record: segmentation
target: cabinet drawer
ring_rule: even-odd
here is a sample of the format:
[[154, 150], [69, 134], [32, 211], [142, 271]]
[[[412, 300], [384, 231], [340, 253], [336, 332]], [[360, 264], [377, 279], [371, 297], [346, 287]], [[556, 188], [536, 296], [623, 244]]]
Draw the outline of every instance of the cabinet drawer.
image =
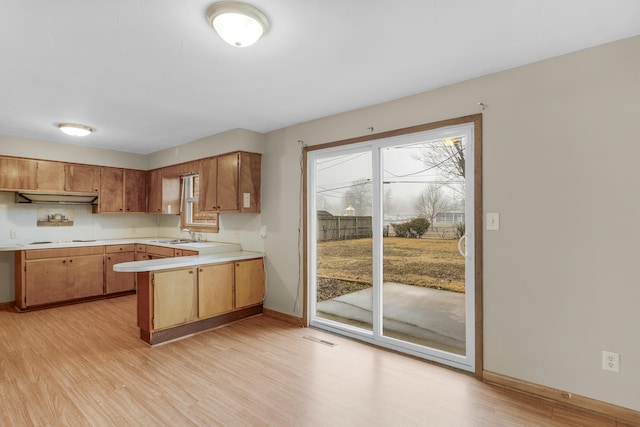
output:
[[172, 248], [163, 247], [159, 246], [147, 245], [146, 252], [150, 254], [160, 255], [162, 256], [173, 257], [174, 255], [174, 249]]
[[104, 246], [92, 246], [88, 247], [74, 247], [68, 248], [46, 249], [25, 250], [25, 259], [30, 260], [48, 258], [64, 257], [88, 255], [104, 254]]
[[127, 244], [123, 245], [110, 245], [105, 247], [107, 253], [131, 252], [134, 252], [135, 248], [135, 244]]
[[146, 245], [140, 244], [136, 244], [135, 247], [135, 251], [138, 252], [146, 252]]

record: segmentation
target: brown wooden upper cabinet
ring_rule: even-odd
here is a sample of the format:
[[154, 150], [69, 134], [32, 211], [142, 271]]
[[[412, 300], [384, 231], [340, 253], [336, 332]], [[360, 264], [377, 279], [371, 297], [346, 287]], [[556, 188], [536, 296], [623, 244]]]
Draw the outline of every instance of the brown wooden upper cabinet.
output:
[[180, 176], [198, 172], [198, 161], [193, 161], [169, 166], [162, 168], [147, 171], [146, 177], [147, 193], [147, 213], [172, 214], [180, 214]]
[[66, 175], [65, 168], [66, 167], [65, 163], [54, 161], [37, 160], [37, 191], [58, 192], [65, 192], [65, 179]]
[[101, 167], [101, 180], [98, 213], [146, 213], [146, 186], [145, 171], [119, 168]]
[[198, 208], [202, 211], [233, 212], [256, 213], [260, 211], [260, 187], [261, 155], [256, 153], [237, 152], [200, 160], [199, 181], [199, 204]]
[[99, 193], [100, 187], [100, 167], [98, 166], [83, 165], [77, 164], [66, 164], [65, 169], [65, 191], [68, 192], [91, 193]]
[[119, 168], [101, 167], [101, 182], [99, 200], [99, 213], [124, 213], [124, 170]]
[[146, 213], [146, 202], [147, 198], [146, 193], [146, 172], [142, 170], [124, 169], [125, 212], [130, 213]]
[[155, 169], [146, 172], [147, 198], [147, 213], [162, 213], [162, 169]]
[[9, 157], [0, 157], [0, 190], [32, 190], [36, 189], [37, 184], [36, 180], [37, 162], [33, 160]]

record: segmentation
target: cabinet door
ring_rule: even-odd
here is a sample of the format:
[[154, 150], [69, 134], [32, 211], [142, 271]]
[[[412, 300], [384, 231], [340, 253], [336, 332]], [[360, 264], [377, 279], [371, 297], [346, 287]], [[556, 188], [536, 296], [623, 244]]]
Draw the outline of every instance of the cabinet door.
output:
[[234, 267], [233, 263], [226, 263], [224, 264], [207, 266], [198, 268], [198, 318], [204, 318], [209, 317], [232, 311], [233, 309], [233, 281]]
[[81, 298], [100, 295], [104, 293], [104, 255], [85, 255], [72, 257], [68, 259], [68, 282], [69, 286], [72, 290], [73, 298]]
[[147, 172], [146, 182], [147, 184], [147, 198], [148, 196], [147, 211], [149, 213], [162, 213], [162, 169], [155, 169]]
[[263, 259], [254, 259], [256, 260], [241, 261], [235, 262], [235, 307], [240, 308], [253, 305], [260, 304], [264, 298], [265, 292]]
[[135, 261], [135, 252], [126, 252], [124, 253], [109, 253], [105, 255], [105, 291], [107, 294], [119, 292], [130, 291], [135, 289], [135, 273], [127, 272], [115, 272], [112, 267], [116, 264], [126, 262]]
[[0, 157], [0, 190], [31, 190], [36, 189], [37, 162], [32, 160], [8, 157]]
[[146, 212], [146, 171], [129, 169], [124, 169], [124, 200], [125, 211], [128, 213], [142, 213]]
[[114, 168], [102, 167], [101, 172], [100, 190], [99, 201], [100, 213], [122, 213], [124, 210], [124, 170], [119, 168]]
[[95, 166], [72, 164], [67, 164], [65, 169], [66, 175], [65, 190], [69, 192], [95, 193], [99, 193], [100, 177], [100, 167]]
[[67, 300], [74, 299], [73, 289], [67, 285], [67, 276], [68, 258], [51, 258], [49, 259], [42, 259], [25, 262], [25, 307], [33, 306]]
[[240, 152], [239, 163], [240, 161], [238, 176], [239, 181], [238, 200], [239, 212], [248, 213], [256, 213], [260, 212], [260, 204], [261, 164], [261, 154], [256, 153]]
[[200, 211], [214, 211], [218, 210], [217, 199], [217, 158], [208, 158], [200, 160], [199, 175], [199, 205], [198, 207]]
[[180, 206], [181, 196], [180, 192], [181, 188], [180, 182], [183, 171], [184, 164], [179, 164], [162, 168], [161, 173], [161, 213], [166, 214], [180, 214]]
[[180, 176], [165, 176], [163, 172], [162, 181], [162, 206], [161, 213], [166, 214], [172, 214], [179, 215], [181, 209], [180, 205], [181, 197], [180, 192], [181, 188], [180, 181]]
[[46, 191], [64, 192], [65, 188], [65, 164], [61, 162], [49, 161], [37, 161], [37, 190]]
[[191, 321], [195, 319], [197, 310], [196, 307], [197, 302], [196, 297], [196, 279], [195, 268], [170, 271], [157, 272], [153, 274], [153, 299], [154, 303], [153, 312], [153, 329], [157, 330], [177, 325]]
[[217, 202], [218, 210], [222, 212], [236, 212], [239, 210], [238, 197], [238, 153], [232, 153], [217, 157]]

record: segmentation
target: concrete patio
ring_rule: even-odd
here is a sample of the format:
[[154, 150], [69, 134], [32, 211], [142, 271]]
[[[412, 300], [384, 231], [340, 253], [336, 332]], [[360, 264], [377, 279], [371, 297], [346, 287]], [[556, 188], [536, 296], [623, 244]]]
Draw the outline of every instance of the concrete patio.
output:
[[[384, 335], [463, 355], [465, 347], [465, 294], [397, 283], [389, 282], [383, 284], [383, 321]], [[353, 322], [367, 325], [370, 330], [372, 322], [372, 288], [369, 288], [317, 303], [318, 316], [348, 323]]]

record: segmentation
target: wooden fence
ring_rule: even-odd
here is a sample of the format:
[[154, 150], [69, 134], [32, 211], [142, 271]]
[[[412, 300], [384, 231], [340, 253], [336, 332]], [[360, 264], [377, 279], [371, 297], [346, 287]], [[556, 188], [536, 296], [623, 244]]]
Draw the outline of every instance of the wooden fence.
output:
[[317, 241], [323, 241], [342, 240], [364, 238], [372, 237], [372, 216], [319, 216], [317, 219]]

